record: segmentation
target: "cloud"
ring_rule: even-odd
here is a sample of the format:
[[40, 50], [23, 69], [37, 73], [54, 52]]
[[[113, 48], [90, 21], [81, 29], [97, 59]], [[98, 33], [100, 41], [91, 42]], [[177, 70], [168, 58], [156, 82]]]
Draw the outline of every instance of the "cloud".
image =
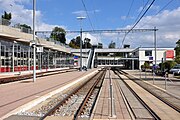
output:
[[[28, 9], [24, 8], [24, 5], [27, 4], [32, 4], [32, 1], [30, 0], [0, 0], [0, 11], [4, 11], [11, 12], [12, 14], [12, 18], [11, 22], [12, 22], [11, 26], [15, 26], [14, 25], [19, 23], [24, 24], [30, 25], [32, 28], [32, 17], [33, 11], [32, 9]], [[65, 29], [67, 28], [65, 26], [53, 25], [48, 24], [43, 22], [43, 15], [41, 11], [37, 10], [36, 13], [36, 26], [35, 28], [36, 30], [51, 31], [55, 26], [62, 27]]]
[[[172, 10], [165, 10], [160, 13], [156, 15], [150, 15], [145, 17], [140, 21], [136, 27], [137, 28], [153, 28], [156, 26], [158, 30], [157, 33], [157, 45], [160, 47], [174, 47], [177, 40], [180, 39], [180, 7], [177, 8]], [[12, 14], [12, 23], [14, 24], [19, 23], [26, 24], [32, 26], [32, 9], [28, 9], [23, 6], [26, 4], [32, 4], [32, 0], [0, 0], [0, 10], [1, 12], [5, 11], [13, 13]], [[152, 47], [154, 38], [153, 37], [153, 32], [148, 32], [144, 33], [131, 33], [126, 37], [125, 44], [129, 44], [133, 47], [143, 46], [148, 47]], [[104, 46], [106, 46], [111, 42], [109, 41], [114, 41], [118, 40], [119, 43], [115, 45], [119, 46], [122, 41], [124, 34], [121, 33], [120, 35], [116, 34], [108, 33], [102, 33], [100, 34], [88, 34], [87, 36], [91, 39], [93, 44], [95, 44], [99, 42], [103, 42]], [[45, 30], [50, 31], [56, 26], [62, 27], [67, 30], [67, 26], [51, 25], [44, 22], [43, 21], [43, 15], [41, 11], [36, 11], [36, 22], [37, 20], [36, 26], [36, 30]], [[86, 15], [86, 11], [76, 11], [72, 14], [79, 15]], [[71, 35], [67, 34], [68, 39], [66, 40], [69, 41], [75, 36], [78, 36], [78, 34]], [[155, 11], [159, 10], [159, 6], [154, 6], [150, 9], [154, 11]], [[100, 12], [100, 10], [96, 10], [94, 11], [88, 11], [88, 13], [92, 14], [96, 12]], [[130, 24], [123, 28], [126, 29], [130, 29], [132, 25], [133, 24]], [[131, 19], [134, 17], [127, 18], [124, 16], [120, 17], [123, 19]]]
[[124, 20], [130, 19], [134, 19], [134, 17], [130, 16], [126, 17], [128, 16], [121, 16], [121, 19]]
[[[97, 44], [102, 42], [100, 38], [101, 37], [96, 36], [98, 35], [93, 35], [89, 33], [83, 33], [82, 36], [83, 41], [86, 37], [87, 38], [91, 39], [90, 43], [93, 45], [97, 45]], [[79, 37], [79, 33], [69, 33], [67, 34], [66, 35], [66, 39], [67, 41], [65, 42], [69, 43], [72, 39], [77, 37], [78, 35]]]
[[100, 10], [96, 10], [88, 11], [87, 12], [83, 10], [78, 10], [80, 11], [75, 11], [71, 13], [74, 14], [79, 17], [87, 17], [87, 13], [90, 14], [94, 14], [100, 12]]
[[[152, 5], [149, 10], [152, 11], [158, 12], [160, 10], [160, 6]], [[143, 10], [143, 6], [141, 6], [138, 10], [138, 12], [142, 12], [140, 11], [145, 10], [150, 6], [148, 4]]]
[[101, 39], [100, 39], [96, 36], [94, 36], [88, 33], [84, 33], [82, 36], [83, 40], [86, 38], [87, 38], [91, 39], [90, 43], [93, 45], [98, 45], [96, 44], [101, 43]]
[[[180, 39], [180, 18], [180, 7], [179, 7], [175, 9], [170, 11], [171, 10], [165, 10], [157, 15], [147, 16], [142, 19], [136, 27], [137, 28], [152, 28], [156, 27], [158, 29], [157, 34], [157, 46], [162, 47], [174, 47], [177, 40]], [[125, 42], [130, 43], [134, 46], [140, 45], [148, 47], [152, 47], [153, 45], [154, 40], [153, 36], [153, 32], [148, 32], [150, 33], [143, 33], [135, 35], [137, 34], [133, 33], [135, 34], [129, 34], [126, 39]], [[125, 27], [128, 28], [133, 25], [129, 25]], [[129, 36], [133, 36], [133, 40], [129, 38], [131, 37]], [[137, 42], [134, 42], [135, 41]]]

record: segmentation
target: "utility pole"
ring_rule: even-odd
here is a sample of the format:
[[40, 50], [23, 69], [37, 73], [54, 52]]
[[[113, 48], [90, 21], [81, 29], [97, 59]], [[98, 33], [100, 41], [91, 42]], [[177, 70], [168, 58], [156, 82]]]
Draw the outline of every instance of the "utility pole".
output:
[[82, 71], [82, 20], [86, 18], [87, 17], [77, 17], [78, 20], [80, 20], [80, 28], [81, 26], [80, 31], [80, 39], [81, 37], [80, 44], [80, 71]]
[[157, 64], [157, 42], [156, 44], [157, 41], [156, 36], [156, 32], [157, 30], [155, 26], [154, 29], [154, 42], [155, 54], [155, 68]]
[[36, 46], [35, 42], [36, 44], [35, 39], [35, 12], [36, 8], [35, 10], [36, 6], [36, 0], [33, 0], [33, 43], [34, 41], [33, 48], [33, 64], [34, 62], [33, 69], [33, 82], [37, 81], [36, 80]]

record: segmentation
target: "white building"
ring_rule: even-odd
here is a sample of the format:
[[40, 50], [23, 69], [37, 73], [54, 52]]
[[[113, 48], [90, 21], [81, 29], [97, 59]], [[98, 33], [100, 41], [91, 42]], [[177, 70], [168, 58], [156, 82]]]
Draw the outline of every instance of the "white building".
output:
[[[141, 47], [141, 48], [132, 49], [128, 48], [114, 49], [102, 49], [97, 48], [91, 49], [84, 49], [82, 50], [83, 62], [83, 66], [87, 66], [87, 68], [89, 64], [89, 68], [101, 66], [118, 66], [127, 69], [137, 69], [141, 68], [141, 64], [142, 65], [146, 62], [148, 62], [151, 66], [155, 65], [155, 49], [153, 48], [145, 48]], [[163, 61], [163, 62], [167, 60], [173, 60], [175, 55], [175, 53], [174, 48], [156, 48], [156, 63], [157, 65]], [[74, 53], [78, 53], [77, 54], [81, 51], [78, 49], [74, 49], [70, 52]]]
[[[139, 48], [137, 52], [138, 52], [139, 60], [139, 69], [140, 67], [140, 66], [144, 64], [144, 62], [148, 62], [152, 64], [155, 64], [155, 49], [153, 48]], [[175, 53], [174, 48], [157, 48], [156, 51], [156, 63], [157, 65], [163, 61], [169, 60], [173, 60], [175, 56]]]

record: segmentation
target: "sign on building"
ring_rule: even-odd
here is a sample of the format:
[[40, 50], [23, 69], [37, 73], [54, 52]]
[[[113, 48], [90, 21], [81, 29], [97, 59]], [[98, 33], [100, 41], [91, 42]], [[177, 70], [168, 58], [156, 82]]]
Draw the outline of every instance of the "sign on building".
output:
[[43, 47], [36, 47], [38, 53], [39, 52], [43, 52]]
[[153, 60], [153, 56], [150, 56], [149, 59], [151, 62]]
[[166, 58], [169, 58], [174, 59], [174, 50], [167, 50], [166, 53]]
[[74, 56], [74, 65], [77, 66], [78, 66], [78, 56]]

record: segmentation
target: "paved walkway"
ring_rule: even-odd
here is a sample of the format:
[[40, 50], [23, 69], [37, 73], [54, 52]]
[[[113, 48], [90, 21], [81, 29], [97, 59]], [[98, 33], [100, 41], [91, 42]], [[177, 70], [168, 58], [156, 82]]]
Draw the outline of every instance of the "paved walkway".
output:
[[[16, 76], [24, 75], [29, 74], [33, 74], [33, 70], [29, 70], [31, 71], [27, 71], [13, 72], [0, 72], [0, 79], [3, 78], [11, 77]], [[60, 68], [52, 69], [48, 69], [36, 70], [36, 73], [47, 72], [47, 71], [51, 71], [64, 70], [69, 69], [69, 67], [64, 67], [66, 68]]]
[[131, 120], [131, 117], [125, 104], [122, 96], [117, 85], [117, 83], [116, 81], [120, 78], [115, 77], [114, 73], [111, 71], [110, 71], [111, 73], [110, 74], [113, 75], [112, 78], [113, 91], [114, 101], [114, 105], [115, 117], [111, 117], [111, 107], [110, 103], [109, 88], [110, 83], [109, 79], [109, 71], [107, 71], [106, 74], [102, 87], [100, 94], [97, 101], [95, 109], [93, 113], [93, 120], [109, 120], [113, 119], [126, 120]]
[[159, 119], [166, 120], [178, 120], [180, 117], [180, 113], [176, 111], [172, 108], [167, 105], [154, 96], [148, 92], [132, 81], [130, 80], [126, 77], [122, 75], [121, 76], [125, 81], [136, 93], [151, 109], [161, 118]]
[[91, 69], [91, 70], [79, 72], [79, 71], [70, 72], [59, 74], [47, 76], [45, 77], [37, 78], [37, 80], [34, 84], [34, 82], [32, 82], [32, 79], [28, 79], [24, 81], [20, 81], [12, 83], [2, 84], [0, 86], [0, 118], [6, 114], [20, 106], [21, 106], [27, 103], [44, 95], [57, 89], [61, 88], [61, 87], [66, 85], [83, 77], [84, 76], [86, 76], [91, 73], [95, 71], [97, 71], [97, 69]]

